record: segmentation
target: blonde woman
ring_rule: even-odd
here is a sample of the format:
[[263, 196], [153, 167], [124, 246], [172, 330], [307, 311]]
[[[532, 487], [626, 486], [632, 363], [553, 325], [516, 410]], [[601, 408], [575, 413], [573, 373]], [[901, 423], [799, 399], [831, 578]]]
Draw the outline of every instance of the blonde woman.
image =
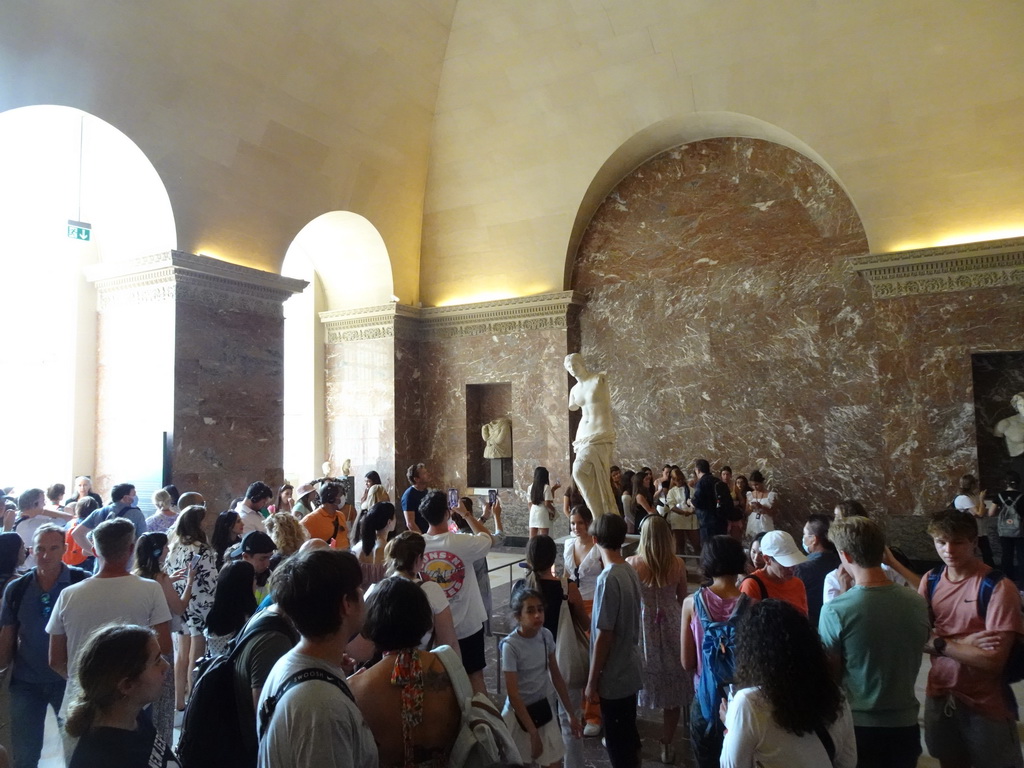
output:
[[178, 511], [169, 492], [164, 489], [159, 489], [152, 494], [152, 502], [157, 511], [146, 519], [148, 532], [167, 533], [177, 518]]
[[682, 560], [676, 557], [673, 534], [669, 525], [661, 516], [653, 515], [645, 519], [641, 526], [639, 554], [628, 558], [627, 562], [637, 572], [641, 585], [641, 619], [642, 651], [645, 659], [644, 686], [639, 695], [638, 704], [646, 709], [664, 709], [662, 737], [660, 741], [662, 762], [668, 764], [674, 761], [673, 743], [681, 712], [689, 697], [690, 685], [680, 661], [681, 605], [687, 594], [687, 572]]
[[266, 528], [276, 547], [278, 560], [283, 559], [296, 553], [305, 541], [309, 538], [309, 534], [299, 520], [288, 511], [281, 511], [269, 516], [265, 522]]

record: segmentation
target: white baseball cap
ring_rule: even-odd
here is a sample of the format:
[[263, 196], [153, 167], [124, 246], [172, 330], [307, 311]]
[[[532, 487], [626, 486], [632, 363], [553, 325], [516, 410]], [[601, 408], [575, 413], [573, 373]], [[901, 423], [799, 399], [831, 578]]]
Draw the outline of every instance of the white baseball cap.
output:
[[784, 531], [775, 530], [765, 534], [760, 543], [761, 553], [766, 556], [770, 556], [785, 567], [792, 567], [806, 561], [807, 557], [796, 544], [790, 534]]

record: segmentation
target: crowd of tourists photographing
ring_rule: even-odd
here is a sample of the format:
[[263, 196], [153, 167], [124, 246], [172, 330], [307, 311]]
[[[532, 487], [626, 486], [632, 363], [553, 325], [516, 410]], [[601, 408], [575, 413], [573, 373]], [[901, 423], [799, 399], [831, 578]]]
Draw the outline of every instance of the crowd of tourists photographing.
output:
[[[699, 458], [688, 466], [610, 470], [612, 509], [590, 510], [572, 481], [564, 488], [538, 465], [521, 498], [529, 507], [523, 576], [493, 596], [486, 556], [508, 540], [500, 493], [478, 498], [438, 489], [424, 464], [409, 466], [405, 491], [394, 501], [377, 471], [366, 472], [358, 489], [343, 477], [276, 487], [257, 480], [220, 512], [199, 493], [168, 486], [152, 494], [152, 515], [141, 512], [134, 484], [118, 483], [105, 505], [86, 476], [77, 478], [69, 495], [63, 485], [5, 492], [0, 570], [0, 767], [37, 768], [48, 708], [56, 714], [65, 764], [72, 768], [251, 766], [267, 768], [535, 765], [583, 768], [585, 739], [600, 739], [612, 767], [634, 768], [646, 759], [709, 768], [913, 768], [925, 746], [944, 768], [1023, 766], [1016, 725], [1018, 710], [1009, 683], [1024, 678], [1024, 496], [1019, 475], [1008, 471], [1000, 490], [984, 492], [970, 474], [926, 524], [940, 565], [926, 572], [887, 544], [884, 526], [852, 498], [805, 518], [799, 542], [785, 529], [784, 501], [759, 469], [742, 475]], [[641, 739], [637, 711], [661, 712], [657, 743]], [[488, 688], [487, 638], [497, 635], [499, 680]], [[914, 689], [925, 656], [931, 659], [923, 703]], [[557, 541], [550, 535], [560, 514], [567, 519], [571, 535]], [[508, 621], [491, 623], [507, 602]]]

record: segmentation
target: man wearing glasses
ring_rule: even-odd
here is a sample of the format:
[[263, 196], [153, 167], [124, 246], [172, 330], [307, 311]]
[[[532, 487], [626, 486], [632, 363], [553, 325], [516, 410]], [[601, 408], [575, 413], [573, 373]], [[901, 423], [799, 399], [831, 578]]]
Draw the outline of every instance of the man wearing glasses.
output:
[[37, 765], [42, 747], [46, 707], [51, 706], [56, 714], [61, 708], [66, 681], [50, 668], [48, 661], [49, 637], [45, 628], [58, 596], [63, 589], [88, 577], [88, 572], [62, 563], [65, 546], [64, 530], [53, 524], [43, 524], [34, 531], [32, 552], [37, 565], [24, 575], [12, 580], [5, 589], [2, 609], [0, 613], [0, 669], [13, 666], [10, 685], [11, 732], [15, 768]]

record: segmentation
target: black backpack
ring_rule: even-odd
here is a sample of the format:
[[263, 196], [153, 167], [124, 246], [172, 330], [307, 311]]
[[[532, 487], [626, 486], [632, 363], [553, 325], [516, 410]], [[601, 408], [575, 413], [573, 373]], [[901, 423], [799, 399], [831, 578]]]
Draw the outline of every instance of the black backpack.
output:
[[716, 480], [715, 487], [716, 510], [718, 516], [732, 522], [742, 521], [743, 517], [742, 511], [736, 508], [731, 495], [731, 492], [727, 484], [720, 480]]
[[252, 618], [229, 645], [227, 653], [214, 657], [205, 657], [197, 663], [193, 688], [183, 716], [181, 734], [177, 747], [177, 754], [182, 768], [254, 768], [258, 756], [250, 749], [256, 733], [255, 719], [246, 724], [253, 737], [242, 736], [243, 720], [240, 713], [235, 691], [235, 662], [251, 637], [266, 631], [278, 631], [297, 641], [297, 635], [288, 620], [279, 614], [263, 611]]

